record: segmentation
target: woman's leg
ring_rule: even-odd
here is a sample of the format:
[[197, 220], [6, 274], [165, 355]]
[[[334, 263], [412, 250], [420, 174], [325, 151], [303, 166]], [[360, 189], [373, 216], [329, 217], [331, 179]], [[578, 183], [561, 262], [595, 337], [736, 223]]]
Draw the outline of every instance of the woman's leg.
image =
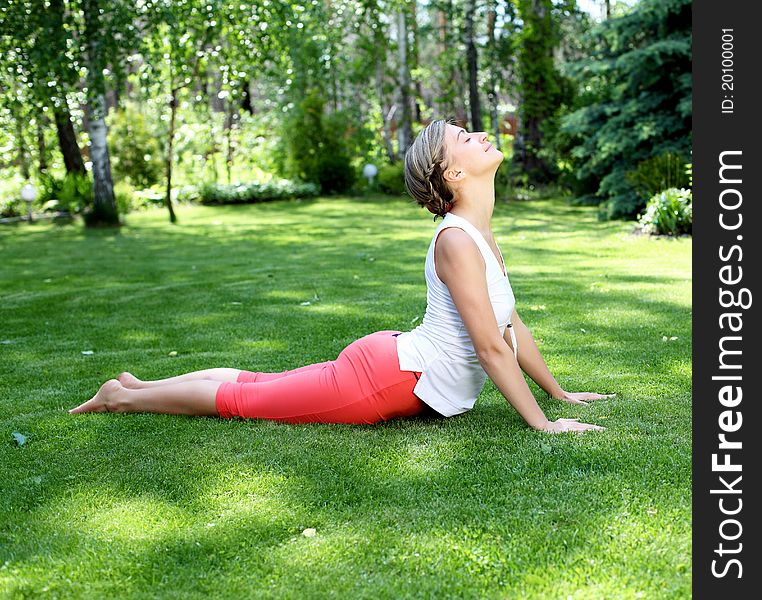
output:
[[236, 381], [241, 371], [240, 369], [228, 368], [209, 368], [211, 369], [200, 370], [164, 379], [148, 381], [141, 380], [128, 372], [122, 372], [117, 378], [122, 385], [126, 388], [135, 389], [140, 389], [174, 384], [183, 382], [203, 380], [224, 381]]
[[125, 388], [138, 389], [168, 385], [189, 381], [206, 380], [234, 382], [245, 382], [266, 381], [313, 369], [320, 368], [330, 361], [307, 365], [296, 369], [273, 373], [248, 371], [232, 368], [214, 368], [196, 371], [164, 379], [148, 381], [141, 380], [128, 372], [122, 372], [117, 379]]
[[104, 383], [94, 397], [68, 412], [150, 412], [176, 414], [270, 419], [294, 423], [317, 422], [340, 423], [375, 423], [382, 420], [419, 414], [425, 406], [412, 392], [416, 379], [413, 373], [399, 371], [395, 343], [390, 336], [371, 335], [356, 341], [345, 349], [336, 360], [306, 366], [270, 380], [247, 383], [204, 380], [186, 381], [144, 389], [126, 389], [115, 378]]
[[103, 384], [94, 397], [81, 405], [69, 411], [70, 413], [93, 412], [145, 412], [205, 416], [218, 416], [215, 402], [217, 390], [223, 382], [204, 380], [187, 381], [144, 389], [130, 389], [123, 387], [117, 379], [111, 379]]

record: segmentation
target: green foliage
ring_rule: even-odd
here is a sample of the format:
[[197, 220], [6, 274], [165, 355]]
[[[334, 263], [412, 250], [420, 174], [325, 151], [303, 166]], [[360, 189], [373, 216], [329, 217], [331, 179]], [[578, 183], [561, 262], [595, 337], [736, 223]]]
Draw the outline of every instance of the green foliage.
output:
[[559, 44], [558, 22], [552, 17], [552, 0], [518, 0], [517, 4], [524, 26], [519, 35], [520, 41], [517, 59], [517, 74], [522, 83], [522, 100], [519, 113], [524, 128], [523, 145], [513, 158], [515, 165], [514, 171], [526, 175], [528, 182], [543, 183], [555, 178], [557, 174], [554, 167], [550, 150], [552, 146], [543, 144], [545, 139], [551, 137], [557, 127], [556, 114], [564, 96], [570, 93], [570, 85], [562, 85], [563, 78], [556, 69], [552, 49]]
[[24, 210], [25, 203], [18, 197], [0, 197], [0, 217], [4, 218], [20, 216]]
[[402, 195], [406, 193], [406, 189], [404, 183], [404, 167], [403, 162], [399, 161], [393, 164], [384, 164], [380, 167], [377, 175], [378, 185], [380, 190], [388, 194], [398, 195]]
[[345, 113], [337, 112], [323, 117], [323, 130], [325, 134], [322, 151], [318, 162], [318, 182], [323, 194], [340, 193], [348, 191], [356, 181], [357, 174], [351, 163], [348, 148], [348, 143], [345, 139], [351, 137]]
[[44, 210], [59, 211], [64, 211], [74, 214], [80, 214], [93, 205], [93, 185], [89, 174], [84, 175], [77, 172], [66, 173], [61, 179], [46, 173], [39, 174], [39, 195], [38, 200], [43, 206]]
[[511, 197], [514, 186], [514, 182], [511, 176], [511, 172], [505, 162], [498, 169], [495, 175], [495, 197], [496, 201], [506, 201]]
[[322, 119], [323, 101], [316, 92], [312, 92], [294, 107], [292, 114], [284, 122], [284, 128], [283, 137], [286, 143], [287, 154], [285, 168], [287, 175], [292, 178], [310, 182], [317, 182], [318, 162], [322, 147], [324, 137]]
[[689, 181], [684, 161], [679, 155], [672, 153], [664, 153], [650, 158], [640, 162], [635, 169], [626, 173], [625, 177], [639, 198], [643, 198], [643, 204], [658, 192], [671, 188], [682, 188], [687, 186]]
[[578, 83], [579, 95], [572, 112], [561, 118], [561, 130], [568, 138], [568, 157], [583, 194], [593, 194], [601, 204], [599, 218], [634, 218], [645, 202], [625, 175], [646, 159], [668, 153], [689, 157], [691, 146], [691, 0], [644, 0], [634, 6], [629, 14], [604, 21], [591, 29], [586, 39], [590, 57], [567, 65], [568, 72]]
[[692, 234], [692, 191], [682, 188], [669, 188], [651, 197], [647, 204], [645, 212], [639, 216], [639, 223], [643, 231], [658, 235], [677, 235], [685, 233]]
[[114, 186], [114, 193], [118, 214], [126, 214], [140, 208], [140, 201], [135, 194], [135, 190], [129, 182], [123, 180], [117, 182]]
[[135, 187], [149, 187], [162, 179], [163, 170], [162, 151], [155, 131], [151, 130], [147, 125], [145, 117], [142, 112], [130, 106], [114, 111], [110, 114], [109, 133], [109, 143], [112, 172], [117, 179], [128, 179]]
[[225, 185], [213, 183], [203, 184], [198, 191], [199, 199], [202, 204], [222, 204], [251, 203], [290, 198], [319, 196], [320, 190], [316, 184], [285, 181], [284, 182], [255, 183], [232, 185]]
[[320, 155], [317, 166], [317, 181], [323, 194], [342, 193], [348, 191], [356, 181], [356, 174], [350, 163], [349, 159], [341, 149], [336, 152], [328, 152]]
[[350, 188], [356, 179], [342, 140], [342, 132], [346, 127], [345, 123], [338, 122], [338, 118], [324, 119], [323, 113], [324, 101], [318, 90], [312, 89], [301, 102], [296, 105], [292, 115], [286, 120], [284, 133], [287, 148], [286, 171], [289, 176], [305, 182], [312, 182], [318, 184], [322, 193], [327, 194], [344, 192]]

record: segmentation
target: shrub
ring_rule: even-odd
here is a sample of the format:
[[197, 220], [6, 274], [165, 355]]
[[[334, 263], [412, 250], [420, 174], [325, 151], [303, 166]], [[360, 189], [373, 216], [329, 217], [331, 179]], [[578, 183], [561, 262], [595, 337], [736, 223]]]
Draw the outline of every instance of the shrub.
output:
[[326, 194], [339, 193], [343, 193], [350, 189], [355, 182], [356, 174], [350, 163], [349, 159], [340, 148], [336, 148], [331, 151], [322, 153], [317, 163], [316, 177], [322, 193]]
[[599, 205], [598, 216], [599, 220], [624, 219], [637, 219], [638, 214], [643, 211], [648, 201], [653, 195], [670, 188], [685, 188], [690, 184], [683, 159], [678, 154], [667, 152], [638, 162], [634, 169], [624, 171], [617, 167], [601, 179], [599, 191], [595, 194], [607, 199]]
[[689, 178], [686, 172], [686, 163], [679, 155], [668, 152], [639, 162], [635, 169], [626, 173], [625, 178], [638, 196], [644, 203], [655, 195], [664, 190], [672, 188], [683, 188], [689, 186]]
[[692, 234], [692, 196], [691, 191], [683, 188], [670, 188], [655, 195], [648, 201], [645, 212], [639, 216], [639, 222], [642, 230], [652, 234], [663, 235], [678, 235], [682, 233]]
[[322, 193], [342, 193], [348, 190], [355, 181], [355, 173], [351, 165], [343, 138], [347, 130], [346, 123], [340, 114], [324, 118], [324, 100], [319, 90], [313, 88], [295, 107], [292, 113], [285, 122], [284, 137], [287, 155], [284, 166], [284, 171], [287, 177], [318, 184]]
[[109, 126], [109, 146], [112, 171], [116, 180], [127, 178], [135, 187], [148, 187], [161, 181], [164, 168], [161, 149], [155, 132], [150, 131], [142, 113], [128, 106], [121, 110], [114, 111], [111, 116]]
[[16, 197], [8, 198], [0, 198], [0, 217], [4, 218], [9, 217], [16, 217], [21, 215], [24, 210], [22, 199]]
[[288, 181], [281, 182], [255, 183], [232, 185], [225, 185], [213, 183], [203, 184], [198, 190], [198, 196], [201, 204], [220, 204], [251, 203], [297, 197], [311, 197], [319, 195], [320, 190], [316, 184], [310, 183], [296, 183]]
[[114, 184], [114, 193], [118, 214], [126, 214], [141, 207], [139, 205], [139, 200], [135, 195], [135, 191], [128, 181], [121, 180]]
[[380, 167], [377, 176], [379, 189], [387, 194], [400, 195], [405, 194], [406, 190], [404, 182], [404, 164], [400, 160], [395, 164], [385, 164]]
[[64, 178], [57, 178], [46, 173], [40, 173], [39, 179], [40, 194], [38, 200], [45, 211], [66, 211], [73, 214], [81, 213], [93, 204], [93, 189], [92, 182], [88, 174], [82, 174], [77, 172], [65, 173]]

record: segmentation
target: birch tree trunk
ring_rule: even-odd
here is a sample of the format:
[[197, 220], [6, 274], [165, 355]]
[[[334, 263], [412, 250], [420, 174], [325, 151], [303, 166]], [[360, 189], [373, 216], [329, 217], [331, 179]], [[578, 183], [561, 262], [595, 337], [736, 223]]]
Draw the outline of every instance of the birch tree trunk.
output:
[[89, 100], [85, 109], [88, 115], [87, 124], [90, 141], [90, 158], [92, 163], [93, 185], [93, 210], [85, 216], [86, 226], [111, 225], [120, 225], [114, 195], [107, 140], [105, 85], [103, 74], [104, 57], [102, 55], [99, 19], [101, 8], [99, 0], [84, 0], [82, 4], [87, 42], [88, 75], [87, 80]]
[[88, 106], [90, 114], [88, 131], [90, 139], [90, 158], [92, 163], [93, 185], [93, 210], [87, 225], [110, 224], [118, 224], [118, 217], [114, 194], [107, 140], [107, 128], [104, 117], [105, 109], [105, 96], [99, 93]]

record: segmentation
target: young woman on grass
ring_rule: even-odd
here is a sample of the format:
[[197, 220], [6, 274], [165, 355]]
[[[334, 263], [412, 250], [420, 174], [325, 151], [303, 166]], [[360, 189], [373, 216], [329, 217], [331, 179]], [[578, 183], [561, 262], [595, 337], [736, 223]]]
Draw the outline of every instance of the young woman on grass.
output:
[[616, 395], [564, 391], [550, 373], [530, 333], [515, 310], [515, 300], [502, 257], [490, 228], [495, 198], [494, 177], [504, 155], [488, 142], [486, 133], [469, 133], [449, 120], [436, 120], [423, 129], [405, 155], [405, 181], [407, 189], [416, 202], [436, 215], [444, 217], [434, 233], [426, 258], [427, 308], [421, 324], [410, 332], [378, 331], [350, 343], [336, 359], [278, 373], [255, 372], [229, 368], [213, 368], [155, 381], [142, 381], [127, 372], [104, 383], [93, 398], [68, 412], [145, 412], [268, 419], [292, 423], [314, 422], [371, 424], [395, 418], [427, 414], [449, 417], [471, 410], [488, 376], [508, 401], [533, 429], [549, 432], [600, 430], [605, 428], [568, 419], [547, 420], [522, 376], [522, 370], [553, 398], [575, 404]]

